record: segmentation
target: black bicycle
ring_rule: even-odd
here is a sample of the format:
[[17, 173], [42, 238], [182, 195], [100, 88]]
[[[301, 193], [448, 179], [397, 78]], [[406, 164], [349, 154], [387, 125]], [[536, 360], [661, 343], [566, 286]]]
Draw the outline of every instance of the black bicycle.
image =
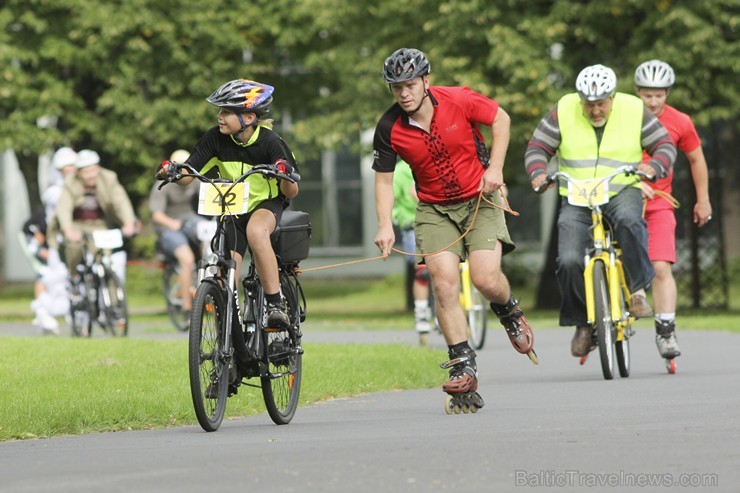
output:
[[[76, 269], [78, 276], [70, 281], [70, 316], [72, 335], [78, 337], [88, 337], [92, 335], [92, 326], [94, 321], [108, 334], [114, 336], [126, 336], [128, 332], [128, 313], [127, 302], [123, 283], [113, 271], [111, 264], [112, 252], [123, 247], [123, 238], [120, 229], [94, 231], [92, 235], [83, 235], [83, 259]], [[91, 241], [95, 246], [95, 251], [89, 251], [87, 245]]]
[[[241, 204], [246, 195], [241, 185], [250, 175], [261, 174], [265, 179], [276, 178], [297, 182], [300, 176], [280, 173], [274, 165], [256, 165], [234, 182], [208, 178], [186, 164], [172, 163], [173, 175], [161, 185], [180, 179], [183, 169], [207, 186], [201, 186], [201, 201], [205, 208], [211, 207], [219, 222], [211, 243], [211, 253], [199, 263], [198, 276], [199, 282], [194, 301], [189, 330], [189, 366], [191, 394], [198, 422], [205, 431], [216, 431], [224, 418], [227, 398], [235, 394], [241, 384], [261, 388], [267, 411], [275, 424], [287, 424], [292, 420], [298, 405], [302, 376], [302, 336], [300, 325], [306, 319], [306, 302], [297, 271], [299, 262], [307, 258], [311, 231], [309, 214], [297, 211], [285, 211], [280, 224], [272, 235], [273, 245], [278, 261], [280, 284], [290, 322], [287, 327], [268, 327], [267, 322], [267, 305], [264, 292], [252, 259], [242, 283], [244, 295], [240, 301], [237, 284], [236, 261], [230, 257], [226, 239], [226, 229], [233, 226], [233, 216], [242, 212]], [[259, 379], [259, 384], [251, 383], [252, 379]]]

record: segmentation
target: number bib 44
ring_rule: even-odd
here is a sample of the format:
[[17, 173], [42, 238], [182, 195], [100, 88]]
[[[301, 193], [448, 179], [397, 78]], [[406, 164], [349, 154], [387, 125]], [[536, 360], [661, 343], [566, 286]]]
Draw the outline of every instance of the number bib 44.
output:
[[601, 205], [609, 201], [608, 188], [608, 183], [601, 179], [590, 179], [588, 180], [578, 180], [576, 184], [568, 181], [568, 200], [570, 204], [581, 207], [586, 206]]
[[214, 184], [206, 183], [201, 183], [199, 193], [198, 214], [210, 216], [233, 215], [239, 215], [247, 212], [249, 204], [249, 184], [244, 182], [236, 184], [228, 183], [218, 183]]

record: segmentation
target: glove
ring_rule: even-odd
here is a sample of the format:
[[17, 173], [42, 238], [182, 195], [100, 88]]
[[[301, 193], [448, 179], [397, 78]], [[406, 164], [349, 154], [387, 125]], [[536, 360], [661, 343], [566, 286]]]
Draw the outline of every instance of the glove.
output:
[[170, 165], [172, 164], [170, 160], [166, 160], [161, 163], [159, 168], [156, 173], [155, 178], [159, 180], [168, 180], [170, 173]]
[[275, 162], [276, 169], [282, 174], [289, 176], [293, 173], [294, 169], [285, 159], [280, 159]]

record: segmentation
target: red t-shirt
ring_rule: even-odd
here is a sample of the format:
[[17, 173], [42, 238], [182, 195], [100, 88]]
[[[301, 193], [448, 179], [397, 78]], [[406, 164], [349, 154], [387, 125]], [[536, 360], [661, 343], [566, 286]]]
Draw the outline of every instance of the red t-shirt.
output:
[[[666, 129], [677, 148], [685, 154], [694, 150], [701, 145], [701, 141], [690, 117], [686, 114], [669, 105], [665, 105], [664, 110], [658, 118], [661, 123]], [[663, 191], [671, 194], [672, 188], [673, 170], [667, 177], [659, 179], [653, 184], [650, 184], [654, 189]], [[661, 198], [658, 197], [648, 202], [648, 207], [654, 208], [655, 207], [668, 208], [672, 207], [669, 203]], [[650, 161], [650, 156], [645, 152], [643, 152], [643, 163]]]
[[399, 156], [410, 165], [416, 184], [420, 202], [435, 204], [449, 204], [467, 201], [477, 196], [481, 177], [489, 163], [489, 153], [477, 124], [492, 125], [498, 110], [498, 103], [466, 87], [451, 87], [436, 86], [428, 88], [429, 96], [434, 106], [434, 110], [429, 133], [414, 123], [398, 104], [394, 104], [381, 118], [376, 127], [374, 141], [374, 158], [373, 169], [378, 172], [393, 172]]

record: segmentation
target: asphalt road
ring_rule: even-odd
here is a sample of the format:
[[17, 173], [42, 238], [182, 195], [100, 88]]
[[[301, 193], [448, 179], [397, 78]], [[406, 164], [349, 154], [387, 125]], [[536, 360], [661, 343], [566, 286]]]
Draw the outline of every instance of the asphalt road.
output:
[[[196, 426], [0, 443], [0, 492], [171, 492], [234, 491], [297, 492], [355, 492], [642, 491], [740, 492], [740, 357], [740, 335], [718, 332], [685, 332], [678, 334], [683, 351], [676, 376], [667, 374], [649, 333], [639, 333], [632, 340], [632, 377], [603, 381], [596, 352], [583, 367], [569, 353], [570, 330], [554, 329], [536, 330], [536, 344], [541, 364], [537, 367], [511, 348], [501, 328], [495, 328], [479, 355], [480, 391], [487, 405], [476, 414], [445, 415], [442, 408], [443, 394], [439, 389], [380, 393], [322, 403], [300, 408], [291, 424], [278, 427], [265, 415], [226, 421], [216, 433], [206, 433]], [[306, 326], [306, 342], [381, 342], [416, 343], [413, 332], [314, 333]], [[441, 335], [431, 341], [442, 346]], [[6, 325], [0, 334], [12, 333]]]

